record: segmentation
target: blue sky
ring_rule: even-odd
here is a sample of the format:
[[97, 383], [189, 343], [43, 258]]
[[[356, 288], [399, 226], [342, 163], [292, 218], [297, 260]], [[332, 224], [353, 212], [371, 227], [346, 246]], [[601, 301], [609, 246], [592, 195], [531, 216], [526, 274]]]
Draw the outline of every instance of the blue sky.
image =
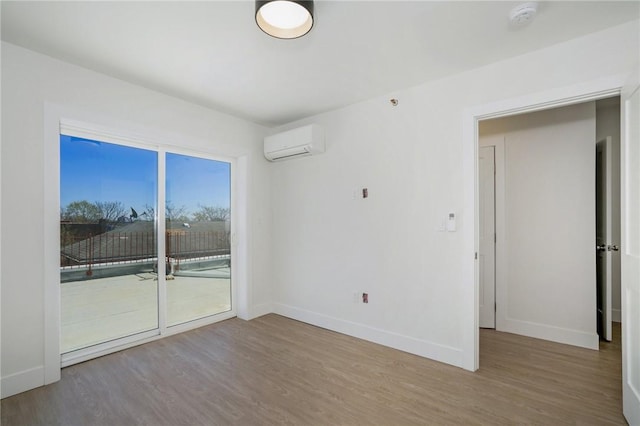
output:
[[[121, 201], [127, 210], [132, 206], [140, 215], [145, 209], [145, 205], [156, 205], [157, 173], [157, 153], [153, 151], [61, 135], [60, 140], [60, 180], [61, 206], [63, 207], [74, 201], [86, 200], [90, 202], [103, 201]], [[190, 213], [197, 211], [199, 205], [229, 207], [230, 201], [230, 163], [168, 153], [166, 161], [167, 190], [166, 198], [175, 207], [185, 206]]]
[[167, 153], [166, 164], [166, 175], [167, 179], [166, 192], [166, 200], [176, 207], [186, 206], [191, 213], [197, 210], [199, 205], [222, 207], [230, 207], [230, 164], [223, 162], [171, 153]]

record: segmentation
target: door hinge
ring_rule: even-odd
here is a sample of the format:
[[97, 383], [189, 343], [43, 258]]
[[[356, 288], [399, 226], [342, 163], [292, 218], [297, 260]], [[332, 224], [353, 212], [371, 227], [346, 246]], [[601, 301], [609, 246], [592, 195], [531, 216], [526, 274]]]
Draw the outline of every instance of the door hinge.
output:
[[494, 233], [494, 243], [497, 243], [497, 235], [498, 234]]
[[494, 302], [494, 312], [497, 312], [497, 302]]
[[479, 259], [478, 258], [478, 252], [475, 252], [475, 260]]

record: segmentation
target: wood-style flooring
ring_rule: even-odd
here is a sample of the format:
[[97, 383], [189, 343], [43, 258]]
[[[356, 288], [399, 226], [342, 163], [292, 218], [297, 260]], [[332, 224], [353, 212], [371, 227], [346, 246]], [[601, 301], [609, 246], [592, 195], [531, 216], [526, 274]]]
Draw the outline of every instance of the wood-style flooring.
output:
[[490, 330], [481, 330], [481, 369], [474, 373], [271, 314], [249, 322], [233, 319], [133, 348], [63, 369], [60, 382], [2, 400], [1, 425], [280, 425], [459, 425], [487, 424], [584, 425], [626, 424], [621, 412], [621, 374], [620, 327], [614, 328], [615, 341], [601, 344], [601, 351], [593, 351]]

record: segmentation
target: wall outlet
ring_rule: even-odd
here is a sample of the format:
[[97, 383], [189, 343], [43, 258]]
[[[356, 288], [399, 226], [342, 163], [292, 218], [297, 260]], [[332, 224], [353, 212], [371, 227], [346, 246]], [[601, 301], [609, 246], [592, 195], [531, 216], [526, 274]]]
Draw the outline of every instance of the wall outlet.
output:
[[353, 189], [352, 194], [352, 198], [355, 200], [361, 199], [365, 199], [369, 197], [369, 193], [368, 188], [364, 187], [360, 188], [357, 188]]
[[352, 299], [353, 303], [359, 303], [360, 299], [360, 294], [358, 292], [354, 292], [353, 295]]

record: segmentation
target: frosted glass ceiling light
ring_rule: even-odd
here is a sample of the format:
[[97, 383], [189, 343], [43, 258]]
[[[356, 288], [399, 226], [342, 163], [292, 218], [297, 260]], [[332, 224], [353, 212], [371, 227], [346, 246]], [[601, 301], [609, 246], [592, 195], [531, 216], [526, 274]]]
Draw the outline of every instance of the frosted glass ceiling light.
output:
[[313, 16], [314, 6], [313, 1], [272, 0], [270, 1], [255, 1], [256, 11], [256, 22], [260, 29], [269, 35], [277, 38], [286, 39], [291, 39], [300, 37], [308, 33], [313, 26], [314, 20]]

